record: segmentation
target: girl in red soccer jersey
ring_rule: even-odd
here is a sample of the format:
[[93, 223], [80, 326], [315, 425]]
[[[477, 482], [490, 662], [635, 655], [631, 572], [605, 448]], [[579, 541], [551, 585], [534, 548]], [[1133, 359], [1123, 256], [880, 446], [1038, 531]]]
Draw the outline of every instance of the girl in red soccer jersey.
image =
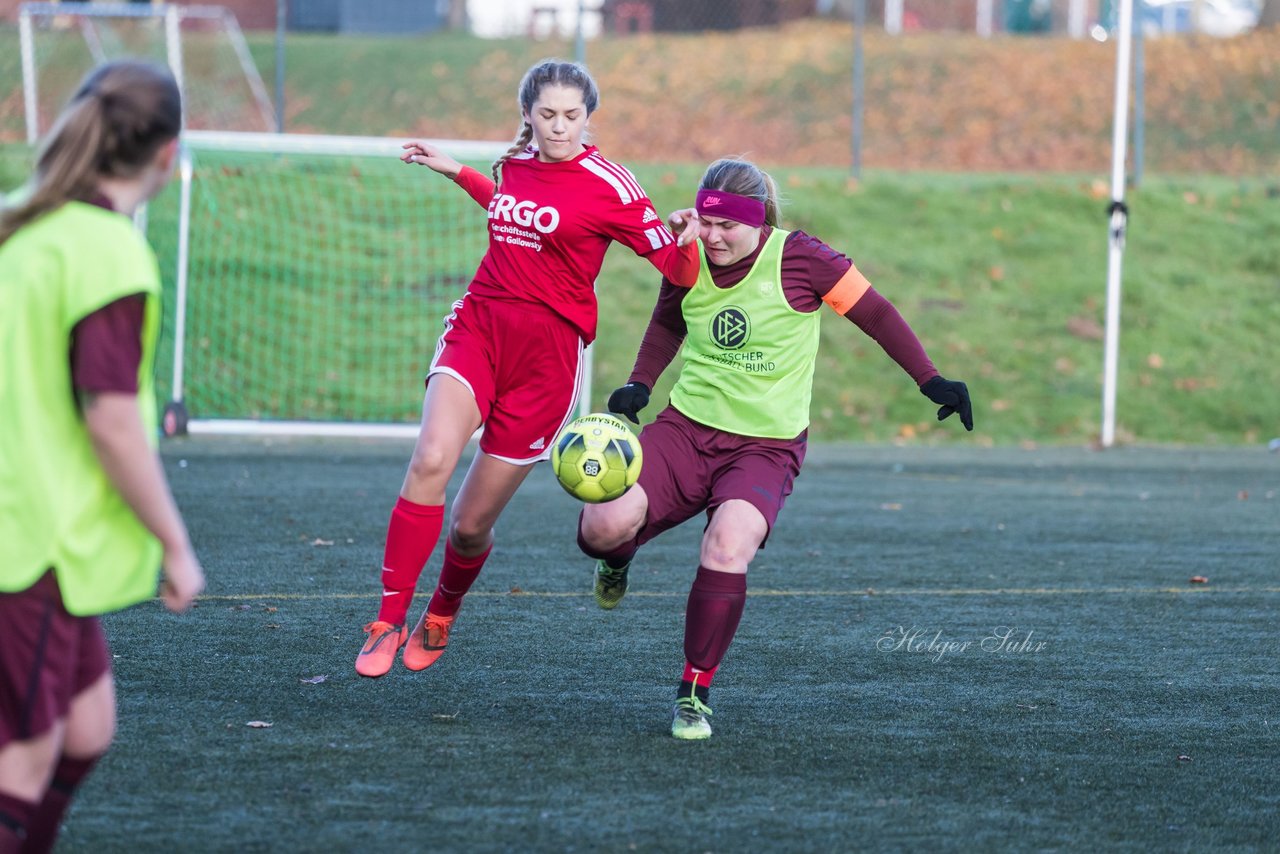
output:
[[[670, 280], [689, 286], [697, 276], [696, 234], [688, 232], [678, 244], [631, 173], [584, 142], [588, 120], [600, 101], [594, 81], [581, 65], [549, 60], [530, 67], [517, 90], [522, 123], [516, 143], [494, 164], [492, 180], [422, 140], [406, 143], [403, 161], [426, 166], [453, 179], [488, 211], [490, 245], [468, 289], [447, 319], [428, 372], [420, 434], [389, 526], [382, 568], [382, 597], [377, 619], [364, 627], [368, 637], [354, 664], [358, 673], [375, 678], [388, 672], [401, 645], [405, 667], [419, 671], [435, 662], [443, 652], [461, 602], [491, 552], [494, 522], [536, 462], [548, 458], [554, 438], [574, 412], [580, 386], [583, 348], [595, 337], [597, 316], [594, 282], [610, 242], [618, 241], [649, 261]], [[445, 489], [469, 438], [483, 425], [479, 449], [452, 506], [439, 583], [412, 633], [404, 625], [414, 588], [442, 530]]]
[[966, 430], [972, 430], [971, 404], [965, 383], [942, 379], [907, 323], [845, 257], [811, 235], [779, 229], [777, 190], [771, 178], [748, 161], [727, 159], [714, 162], [704, 174], [694, 209], [675, 212], [670, 221], [682, 236], [698, 230], [702, 248], [700, 273], [693, 288], [665, 280], [628, 384], [612, 393], [608, 409], [632, 419], [647, 405], [653, 384], [679, 351], [685, 361], [667, 408], [640, 433], [645, 459], [637, 486], [615, 501], [583, 508], [578, 539], [583, 551], [597, 559], [594, 595], [601, 608], [614, 609], [626, 592], [629, 564], [641, 544], [704, 511], [708, 516], [696, 575], [688, 598], [684, 647], [686, 662], [673, 715], [672, 735], [686, 740], [710, 737], [708, 698], [711, 681], [736, 631], [746, 599], [746, 572], [757, 551], [762, 548], [801, 467], [806, 450], [810, 397], [819, 339], [819, 312], [824, 302], [876, 340], [939, 408], [939, 420], [957, 411]]
[[158, 424], [151, 370], [159, 328], [160, 278], [155, 256], [130, 221], [136, 207], [161, 189], [172, 174], [181, 122], [180, 90], [167, 70], [146, 64], [120, 61], [99, 67], [85, 79], [42, 145], [33, 181], [15, 205], [0, 210], [0, 421], [0, 784], [0, 853], [49, 851], [73, 792], [114, 738], [115, 708], [111, 660], [98, 616], [154, 596], [157, 567], [164, 567], [163, 602], [173, 611], [184, 611], [203, 587], [203, 576], [153, 446]]

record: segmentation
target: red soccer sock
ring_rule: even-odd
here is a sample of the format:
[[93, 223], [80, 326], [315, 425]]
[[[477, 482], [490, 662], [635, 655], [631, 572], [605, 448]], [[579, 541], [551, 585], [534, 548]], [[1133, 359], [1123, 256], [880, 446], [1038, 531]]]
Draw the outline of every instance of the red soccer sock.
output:
[[24, 852], [44, 852], [53, 850], [62, 819], [78, 787], [100, 758], [78, 759], [63, 756], [56, 767], [51, 783], [43, 799], [33, 814], [28, 827]]
[[456, 615], [464, 597], [478, 576], [493, 546], [491, 546], [478, 556], [466, 557], [459, 555], [453, 548], [452, 544], [446, 539], [444, 560], [438, 584], [428, 606], [428, 611], [434, 615], [447, 617]]
[[27, 837], [29, 823], [39, 804], [18, 798], [0, 791], [0, 854], [19, 854]]
[[715, 571], [699, 566], [688, 598], [684, 645], [687, 675], [694, 669], [702, 671], [698, 684], [709, 685], [711, 676], [719, 665], [733, 638], [743, 613], [746, 595], [746, 575], [742, 573], [730, 573]]
[[687, 661], [682, 678], [682, 682], [692, 684], [704, 688], [709, 688], [711, 684], [718, 666], [705, 670], [701, 670]]
[[389, 524], [381, 576], [383, 588], [378, 620], [401, 626], [405, 621], [417, 581], [439, 538], [443, 525], [443, 505], [419, 505], [400, 497], [392, 511]]

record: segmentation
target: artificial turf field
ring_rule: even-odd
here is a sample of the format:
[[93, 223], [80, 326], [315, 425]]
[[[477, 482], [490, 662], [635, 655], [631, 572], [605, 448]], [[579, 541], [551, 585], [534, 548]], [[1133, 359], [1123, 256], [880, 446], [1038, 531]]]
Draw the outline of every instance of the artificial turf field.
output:
[[[573, 535], [577, 506], [540, 466], [499, 523], [497, 548], [460, 613], [448, 653], [430, 670], [362, 680], [351, 667], [375, 608], [383, 535], [411, 445], [397, 441], [234, 439], [203, 436], [164, 443], [166, 466], [210, 580], [194, 612], [178, 618], [151, 602], [107, 618], [119, 689], [118, 741], [74, 803], [60, 851], [474, 851], [1219, 850], [1272, 850], [1280, 836], [1280, 692], [1275, 640], [1280, 581], [1280, 456], [1252, 449], [998, 449], [815, 445], [772, 538], [751, 569], [745, 618], [712, 689], [713, 739], [682, 744], [669, 737], [669, 707], [682, 664], [683, 611], [702, 525], [693, 521], [645, 547], [633, 568], [631, 592], [615, 612], [598, 611], [589, 594], [591, 563], [578, 552]], [[424, 574], [412, 615], [424, 604], [439, 567], [439, 548]]]

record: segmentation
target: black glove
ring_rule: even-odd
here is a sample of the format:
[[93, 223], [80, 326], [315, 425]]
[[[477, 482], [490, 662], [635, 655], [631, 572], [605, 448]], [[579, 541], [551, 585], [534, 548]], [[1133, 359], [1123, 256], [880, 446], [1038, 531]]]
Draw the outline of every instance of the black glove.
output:
[[933, 402], [940, 405], [937, 416], [940, 421], [957, 412], [964, 427], [969, 431], [973, 430], [972, 406], [966, 384], [959, 381], [948, 380], [940, 376], [935, 376], [920, 387], [920, 391]]
[[610, 412], [623, 415], [634, 423], [639, 424], [637, 413], [648, 405], [650, 394], [650, 389], [642, 383], [632, 382], [613, 391], [608, 400], [607, 406]]

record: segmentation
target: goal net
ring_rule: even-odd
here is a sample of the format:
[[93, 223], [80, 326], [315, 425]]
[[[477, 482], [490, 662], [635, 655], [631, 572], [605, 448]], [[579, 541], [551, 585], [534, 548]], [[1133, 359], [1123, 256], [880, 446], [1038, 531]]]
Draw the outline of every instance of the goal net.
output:
[[[399, 159], [402, 140], [298, 135], [187, 132], [179, 180], [151, 203], [148, 230], [165, 270], [175, 271], [159, 365], [161, 390], [172, 402], [166, 414], [166, 433], [180, 432], [188, 416], [190, 432], [280, 432], [308, 434], [413, 435], [420, 421], [423, 381], [446, 317], [464, 293], [488, 244], [486, 211], [451, 182], [422, 167], [404, 165]], [[438, 140], [444, 151], [484, 172], [509, 144]]]
[[97, 64], [122, 57], [145, 58], [170, 66], [183, 89], [184, 121], [188, 128], [248, 131], [275, 130], [275, 112], [234, 16], [223, 7], [138, 4], [66, 3], [25, 3], [20, 7], [19, 26], [27, 141], [32, 144], [45, 132], [82, 77]]

